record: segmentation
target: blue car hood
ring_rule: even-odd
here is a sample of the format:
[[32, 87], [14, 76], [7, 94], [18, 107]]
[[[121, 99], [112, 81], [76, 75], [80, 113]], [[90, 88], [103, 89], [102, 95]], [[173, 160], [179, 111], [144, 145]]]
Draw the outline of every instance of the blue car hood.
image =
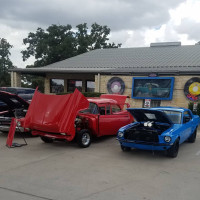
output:
[[144, 109], [142, 108], [138, 109], [131, 108], [127, 109], [132, 115], [136, 120], [138, 122], [144, 122], [151, 121], [155, 122], [164, 123], [173, 124], [171, 120], [168, 117], [163, 111], [154, 110], [150, 109]]

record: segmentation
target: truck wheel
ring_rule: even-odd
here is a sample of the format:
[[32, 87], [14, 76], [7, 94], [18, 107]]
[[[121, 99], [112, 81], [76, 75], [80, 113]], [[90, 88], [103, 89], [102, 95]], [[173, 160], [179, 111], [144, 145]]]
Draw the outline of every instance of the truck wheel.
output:
[[77, 135], [77, 142], [80, 147], [85, 148], [89, 147], [91, 143], [91, 136], [90, 132], [86, 129], [84, 129], [80, 131]]
[[195, 129], [195, 130], [192, 134], [188, 139], [189, 144], [190, 143], [194, 143], [196, 139], [197, 129]]
[[177, 139], [174, 143], [167, 151], [167, 156], [170, 157], [174, 158], [177, 157], [179, 149], [179, 139]]
[[130, 147], [126, 147], [122, 145], [121, 146], [122, 151], [125, 151], [123, 152], [127, 151], [126, 152], [132, 150], [131, 149]]
[[53, 139], [51, 138], [46, 137], [44, 136], [40, 136], [41, 140], [46, 143], [53, 143]]

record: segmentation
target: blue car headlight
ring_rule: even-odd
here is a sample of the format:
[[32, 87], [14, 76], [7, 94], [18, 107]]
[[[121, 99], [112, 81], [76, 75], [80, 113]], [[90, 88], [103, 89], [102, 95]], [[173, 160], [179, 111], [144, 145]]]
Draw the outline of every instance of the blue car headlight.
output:
[[118, 137], [123, 137], [124, 135], [124, 133], [122, 132], [118, 132]]
[[169, 136], [165, 136], [164, 138], [165, 142], [169, 143], [171, 141], [171, 137]]

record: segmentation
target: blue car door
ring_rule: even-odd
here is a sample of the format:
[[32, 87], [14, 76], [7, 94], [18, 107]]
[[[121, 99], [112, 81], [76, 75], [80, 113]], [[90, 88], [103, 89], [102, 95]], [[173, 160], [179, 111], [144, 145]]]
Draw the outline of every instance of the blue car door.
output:
[[183, 127], [182, 136], [182, 140], [181, 138], [182, 142], [183, 142], [188, 139], [192, 132], [192, 126], [193, 120], [191, 114], [187, 111], [186, 110], [183, 114], [183, 125], [182, 129]]

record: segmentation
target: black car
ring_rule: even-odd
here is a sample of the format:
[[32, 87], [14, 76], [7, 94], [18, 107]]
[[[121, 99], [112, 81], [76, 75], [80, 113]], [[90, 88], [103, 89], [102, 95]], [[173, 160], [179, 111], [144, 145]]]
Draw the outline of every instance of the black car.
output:
[[32, 98], [35, 91], [35, 89], [30, 88], [14, 87], [0, 87], [0, 91], [5, 91], [10, 93], [15, 94], [27, 101], [31, 101]]
[[[0, 131], [4, 132], [8, 132], [10, 127], [11, 119], [14, 117], [20, 118], [25, 116], [29, 106], [29, 103], [17, 95], [2, 91], [0, 91]], [[21, 130], [19, 131], [23, 131], [25, 130]]]

